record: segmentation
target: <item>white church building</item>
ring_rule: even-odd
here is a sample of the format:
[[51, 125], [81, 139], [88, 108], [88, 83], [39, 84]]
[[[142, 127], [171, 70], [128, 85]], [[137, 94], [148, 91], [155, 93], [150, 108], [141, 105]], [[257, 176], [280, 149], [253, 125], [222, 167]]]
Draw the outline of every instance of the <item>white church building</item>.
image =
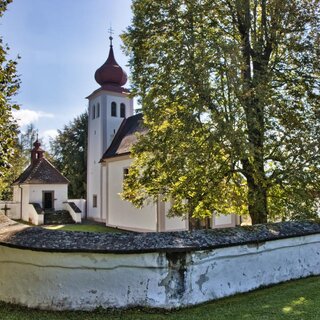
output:
[[[95, 79], [100, 87], [88, 96], [88, 139], [87, 172], [87, 197], [86, 206], [83, 199], [68, 199], [68, 181], [44, 156], [45, 152], [37, 139], [31, 152], [31, 163], [13, 184], [13, 201], [0, 201], [0, 210], [13, 219], [21, 219], [37, 225], [62, 222], [62, 220], [79, 223], [84, 218], [104, 223], [108, 226], [134, 231], [151, 232], [189, 230], [190, 226], [194, 223], [194, 219], [183, 219], [179, 217], [166, 217], [171, 205], [160, 200], [147, 204], [141, 209], [134, 207], [130, 202], [122, 200], [120, 196], [123, 186], [123, 181], [133, 160], [130, 156], [131, 146], [137, 141], [136, 132], [147, 133], [147, 129], [143, 126], [143, 114], [134, 115], [133, 100], [129, 94], [129, 90], [123, 87], [127, 81], [127, 75], [115, 60], [112, 44], [112, 37], [110, 37], [111, 43], [108, 57], [106, 61], [95, 73]], [[213, 214], [211, 218], [206, 220], [206, 226], [213, 228], [230, 227], [240, 224], [240, 219], [237, 215], [219, 216]]]
[[[136, 141], [136, 132], [145, 131], [142, 114], [134, 115], [133, 100], [129, 95], [129, 90], [123, 87], [127, 80], [127, 75], [115, 60], [112, 43], [112, 37], [110, 37], [111, 44], [107, 60], [95, 73], [95, 80], [101, 86], [87, 97], [89, 102], [88, 111], [88, 135], [87, 180], [87, 218], [93, 220], [106, 223], [105, 225], [135, 231], [172, 231], [189, 229], [189, 221], [180, 217], [168, 218], [167, 213], [170, 207], [170, 203], [164, 203], [160, 201], [147, 205], [141, 209], [137, 209], [129, 202], [122, 200], [119, 195], [122, 191], [122, 183], [132, 161], [130, 157], [130, 148]], [[236, 215], [222, 216], [213, 216], [210, 223], [212, 228], [219, 227], [232, 227], [239, 223], [239, 219]]]

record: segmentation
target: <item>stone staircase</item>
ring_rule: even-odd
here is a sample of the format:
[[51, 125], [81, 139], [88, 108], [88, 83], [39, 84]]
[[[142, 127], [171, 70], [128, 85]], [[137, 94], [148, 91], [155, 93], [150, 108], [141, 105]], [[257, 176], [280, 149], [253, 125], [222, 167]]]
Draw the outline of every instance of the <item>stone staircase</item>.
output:
[[75, 222], [72, 218], [69, 212], [65, 210], [60, 210], [58, 211], [45, 211], [44, 216], [44, 224], [49, 225], [72, 224], [76, 223]]

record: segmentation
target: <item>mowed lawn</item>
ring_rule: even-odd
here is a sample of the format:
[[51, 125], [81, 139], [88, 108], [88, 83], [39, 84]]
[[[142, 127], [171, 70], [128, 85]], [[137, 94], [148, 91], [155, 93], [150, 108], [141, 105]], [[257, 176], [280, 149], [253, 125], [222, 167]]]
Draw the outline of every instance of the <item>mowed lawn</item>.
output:
[[80, 231], [87, 232], [109, 233], [118, 233], [129, 232], [120, 229], [108, 227], [102, 224], [69, 224], [67, 225], [58, 225], [44, 226], [44, 228], [51, 230], [52, 230], [72, 231], [76, 232]]
[[37, 319], [46, 320], [63, 320], [67, 319], [82, 320], [91, 320], [120, 319], [124, 320], [131, 319], [173, 319], [177, 320], [206, 319], [211, 319], [216, 320], [227, 319], [236, 320], [234, 319], [249, 320], [253, 319], [262, 320], [279, 320], [284, 319], [297, 320], [320, 319], [320, 277], [311, 277], [309, 278], [290, 282], [259, 290], [245, 294], [241, 294], [209, 303], [203, 304], [199, 306], [172, 311], [164, 311], [145, 309], [137, 309], [125, 311], [107, 311], [99, 309], [91, 312], [53, 312], [28, 309], [3, 303], [0, 303], [0, 320], [33, 320]]

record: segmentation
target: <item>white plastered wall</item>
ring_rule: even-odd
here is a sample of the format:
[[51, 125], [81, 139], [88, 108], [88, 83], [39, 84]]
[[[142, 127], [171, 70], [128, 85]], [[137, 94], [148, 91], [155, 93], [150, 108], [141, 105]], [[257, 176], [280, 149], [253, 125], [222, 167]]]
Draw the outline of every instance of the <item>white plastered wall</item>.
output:
[[108, 195], [106, 200], [107, 212], [107, 225], [116, 226], [120, 228], [142, 231], [157, 231], [157, 205], [153, 203], [145, 205], [142, 209], [138, 209], [131, 204], [130, 202], [122, 200], [119, 194], [122, 192], [123, 174], [123, 170], [129, 167], [132, 161], [131, 158], [107, 163], [107, 175], [108, 186], [107, 191]]
[[53, 191], [54, 193], [54, 209], [57, 210], [63, 210], [65, 206], [64, 205], [64, 201], [65, 203], [68, 199], [68, 185], [66, 184], [53, 184], [43, 185], [45, 184], [33, 185], [34, 184], [26, 186], [29, 188], [29, 203], [39, 203], [42, 208], [43, 196], [43, 192], [48, 191]]
[[[103, 152], [103, 147], [101, 142], [103, 131], [102, 126], [102, 122], [104, 110], [104, 101], [102, 96], [98, 96], [89, 100], [88, 131], [88, 143], [87, 166], [87, 189], [88, 217], [95, 220], [100, 220], [100, 207], [99, 202], [101, 198], [101, 166], [99, 162], [102, 156]], [[100, 116], [93, 119], [93, 107], [99, 104], [100, 106]], [[93, 195], [97, 195], [97, 206], [93, 208]]]
[[165, 202], [167, 203], [164, 203], [165, 208], [164, 215], [164, 231], [171, 231], [184, 230], [188, 230], [188, 220], [187, 218], [175, 217], [168, 217], [167, 215], [169, 210], [171, 206], [171, 203], [169, 202]]
[[[87, 169], [87, 218], [99, 221], [106, 221], [106, 215], [102, 204], [104, 200], [105, 192], [102, 184], [103, 172], [99, 162], [107, 148], [110, 146], [111, 142], [124, 119], [120, 117], [120, 103], [124, 103], [126, 106], [126, 117], [133, 115], [133, 100], [128, 98], [127, 94], [117, 93], [109, 91], [100, 91], [89, 97], [89, 111], [88, 134], [88, 146]], [[111, 117], [111, 103], [116, 101], [117, 107], [117, 117]], [[93, 118], [93, 108], [100, 104], [100, 116]], [[97, 195], [97, 206], [93, 208], [93, 196]]]
[[157, 252], [125, 254], [110, 254], [83, 252], [65, 253], [24, 250], [0, 246], [0, 301], [20, 304], [35, 308], [92, 310], [99, 307], [108, 308], [125, 308], [138, 306], [149, 307], [174, 308], [193, 305], [243, 292], [293, 279], [320, 274], [320, 234], [278, 240], [257, 244], [252, 244], [183, 253], [163, 253]]
[[213, 214], [211, 228], [222, 228], [235, 227], [235, 226], [240, 224], [240, 221], [239, 216], [233, 214], [227, 215], [219, 214], [221, 215], [215, 214]]
[[29, 185], [23, 185], [25, 186], [21, 186], [22, 190], [22, 199], [21, 204], [22, 212], [21, 216], [23, 221], [29, 221], [30, 217], [30, 199], [29, 195], [30, 191], [29, 189]]

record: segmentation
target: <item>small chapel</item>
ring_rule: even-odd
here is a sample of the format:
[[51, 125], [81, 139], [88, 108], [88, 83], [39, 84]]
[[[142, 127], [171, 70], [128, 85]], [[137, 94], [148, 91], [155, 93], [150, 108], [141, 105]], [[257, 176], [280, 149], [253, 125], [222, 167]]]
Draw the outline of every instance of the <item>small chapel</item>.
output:
[[68, 186], [69, 182], [45, 157], [45, 152], [41, 147], [41, 145], [37, 138], [33, 145], [34, 147], [31, 151], [31, 158], [30, 164], [18, 178], [13, 182], [13, 202], [20, 204], [20, 208], [17, 210], [18, 217], [25, 221], [28, 221], [36, 225], [44, 224], [45, 212], [52, 211], [61, 211], [66, 209], [66, 205], [68, 198]]
[[[114, 54], [112, 42], [114, 38], [110, 37], [110, 45], [108, 57], [104, 64], [95, 71], [95, 79], [100, 87], [87, 97], [89, 102], [88, 107], [88, 140], [87, 175], [87, 218], [104, 223], [108, 226], [129, 230], [147, 232], [189, 230], [189, 219], [183, 219], [179, 217], [166, 217], [171, 204], [160, 200], [154, 203], [146, 204], [142, 209], [138, 209], [129, 202], [122, 200], [120, 196], [123, 182], [132, 161], [130, 157], [130, 148], [137, 141], [136, 132], [147, 133], [143, 125], [143, 114], [134, 114], [133, 100], [128, 89], [124, 87], [127, 81], [127, 74], [116, 61]], [[213, 215], [209, 223], [211, 228], [224, 227], [232, 227], [240, 223], [238, 215], [220, 216]]]

